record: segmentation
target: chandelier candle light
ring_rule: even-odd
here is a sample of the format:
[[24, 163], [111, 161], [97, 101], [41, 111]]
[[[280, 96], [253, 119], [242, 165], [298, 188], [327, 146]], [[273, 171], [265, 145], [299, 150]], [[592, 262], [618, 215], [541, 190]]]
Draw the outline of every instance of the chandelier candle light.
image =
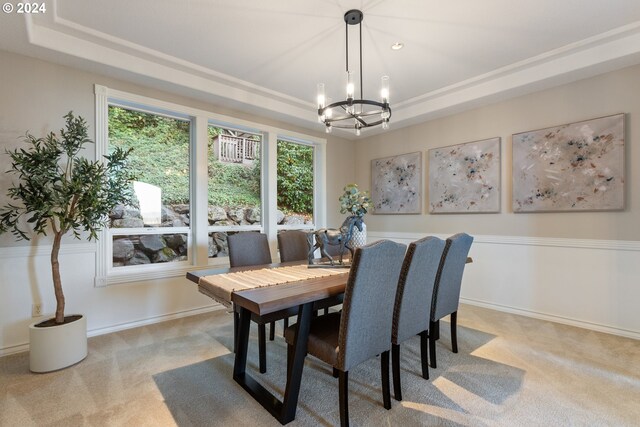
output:
[[[323, 83], [318, 84], [318, 94], [317, 98], [318, 112], [318, 120], [325, 125], [326, 132], [330, 133], [333, 127], [355, 130], [356, 135], [360, 135], [361, 129], [381, 125], [384, 130], [388, 129], [391, 110], [389, 103], [389, 76], [382, 76], [381, 81], [380, 101], [364, 99], [363, 90], [362, 47], [362, 26], [363, 14], [360, 10], [352, 9], [344, 14], [346, 41], [346, 72], [347, 76], [346, 91], [346, 100], [326, 105], [325, 89]], [[360, 99], [355, 99], [354, 73], [349, 68], [349, 25], [359, 25]]]

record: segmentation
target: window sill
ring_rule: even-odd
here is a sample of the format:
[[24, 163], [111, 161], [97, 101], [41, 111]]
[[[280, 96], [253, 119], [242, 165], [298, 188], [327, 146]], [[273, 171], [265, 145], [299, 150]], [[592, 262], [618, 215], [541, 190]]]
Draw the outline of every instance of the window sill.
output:
[[[180, 277], [185, 277], [188, 272], [212, 268], [210, 265], [195, 266], [182, 264], [178, 266], [162, 266], [163, 268], [146, 269], [145, 271], [140, 271], [124, 273], [113, 273], [107, 276], [102, 286], [107, 286], [119, 284], [145, 281], [152, 280], [173, 278]], [[99, 278], [96, 278], [96, 286], [100, 287], [99, 282]]]

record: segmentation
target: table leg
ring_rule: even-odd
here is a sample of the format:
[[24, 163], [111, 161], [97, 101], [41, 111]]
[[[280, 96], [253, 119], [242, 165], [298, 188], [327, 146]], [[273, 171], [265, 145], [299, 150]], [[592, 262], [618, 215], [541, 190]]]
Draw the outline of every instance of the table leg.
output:
[[313, 310], [313, 303], [310, 303], [300, 306], [298, 316], [296, 332], [293, 345], [294, 349], [294, 355], [291, 369], [287, 379], [283, 403], [284, 407], [280, 419], [281, 424], [285, 424], [295, 419], [295, 416], [299, 394], [304, 362], [307, 352], [308, 337]]
[[239, 384], [266, 409], [283, 425], [294, 420], [297, 406], [304, 363], [307, 350], [307, 344], [313, 308], [313, 303], [306, 303], [299, 308], [297, 329], [293, 345], [294, 353], [291, 371], [287, 378], [283, 402], [279, 400], [246, 372], [246, 366], [249, 336], [249, 329], [251, 318], [251, 312], [245, 308], [241, 307], [240, 312], [238, 329], [237, 348], [234, 365], [233, 378]]

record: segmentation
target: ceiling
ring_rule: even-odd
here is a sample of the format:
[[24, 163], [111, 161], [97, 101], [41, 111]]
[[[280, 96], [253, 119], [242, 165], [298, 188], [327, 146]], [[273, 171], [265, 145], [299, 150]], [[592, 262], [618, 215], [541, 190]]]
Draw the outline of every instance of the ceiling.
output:
[[[327, 95], [334, 101], [344, 98], [345, 74], [344, 12], [355, 7], [363, 11], [363, 61], [365, 98], [378, 98], [381, 75], [390, 75], [390, 99], [393, 110], [392, 129], [633, 64], [640, 63], [640, 8], [635, 0], [602, 1], [598, 0], [459, 0], [447, 2], [431, 0], [280, 0], [276, 1], [246, 0], [48, 0], [46, 14], [2, 16], [0, 30], [0, 48], [170, 91], [317, 130], [323, 130], [316, 120], [315, 103], [316, 83], [325, 83]], [[398, 41], [406, 46], [395, 52], [389, 46]], [[357, 44], [356, 32], [350, 33], [353, 49]], [[381, 130], [369, 130], [363, 137]]]

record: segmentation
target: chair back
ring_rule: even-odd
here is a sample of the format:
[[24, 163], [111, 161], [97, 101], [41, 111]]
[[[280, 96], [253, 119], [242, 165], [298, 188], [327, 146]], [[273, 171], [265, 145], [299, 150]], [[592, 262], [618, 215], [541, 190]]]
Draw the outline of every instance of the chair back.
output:
[[395, 294], [406, 246], [387, 240], [382, 240], [356, 249], [345, 291], [338, 341], [339, 349], [337, 368], [345, 372], [362, 362], [391, 349], [391, 327]]
[[431, 320], [436, 321], [458, 310], [462, 277], [470, 247], [473, 241], [473, 237], [465, 233], [460, 233], [452, 236], [447, 239], [436, 279], [431, 308]]
[[268, 264], [272, 263], [272, 261], [267, 237], [265, 234], [254, 232], [241, 232], [227, 236], [230, 267], [237, 267]]
[[306, 232], [298, 230], [291, 230], [278, 233], [277, 238], [280, 257], [280, 261], [283, 262], [307, 260], [309, 251], [310, 249]]
[[398, 284], [395, 301], [392, 330], [392, 344], [398, 344], [428, 329], [431, 304], [436, 277], [445, 246], [445, 240], [430, 236], [411, 243], [405, 256]]

